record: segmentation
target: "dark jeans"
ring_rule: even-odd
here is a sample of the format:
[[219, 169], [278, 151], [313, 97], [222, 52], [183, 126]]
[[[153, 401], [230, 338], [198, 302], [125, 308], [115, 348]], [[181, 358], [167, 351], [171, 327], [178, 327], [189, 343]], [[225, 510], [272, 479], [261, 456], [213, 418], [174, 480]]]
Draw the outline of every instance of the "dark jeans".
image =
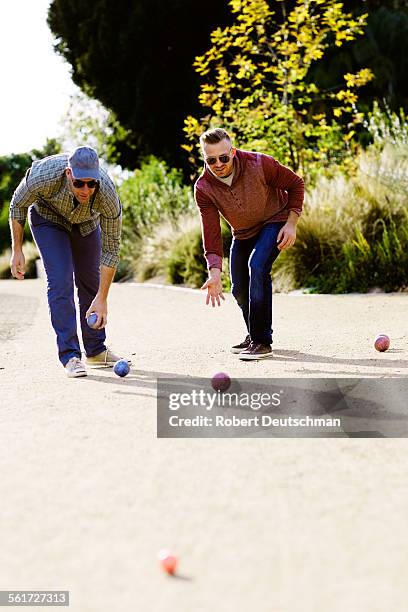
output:
[[93, 330], [87, 325], [85, 315], [99, 288], [101, 245], [100, 231], [99, 227], [87, 236], [82, 236], [78, 227], [74, 225], [71, 233], [53, 222], [43, 219], [31, 205], [28, 216], [30, 228], [44, 264], [47, 280], [48, 302], [52, 325], [56, 334], [60, 362], [65, 366], [69, 359], [75, 356], [81, 358], [81, 352], [77, 332], [77, 320], [74, 299], [74, 280], [77, 287], [82, 338], [87, 357], [96, 355], [105, 350], [105, 330]]
[[280, 253], [277, 247], [277, 235], [285, 223], [279, 222], [266, 224], [258, 234], [251, 238], [244, 240], [233, 239], [230, 254], [230, 273], [232, 286], [231, 291], [242, 311], [248, 332], [253, 342], [271, 345], [272, 341], [272, 291], [271, 270], [272, 264]]

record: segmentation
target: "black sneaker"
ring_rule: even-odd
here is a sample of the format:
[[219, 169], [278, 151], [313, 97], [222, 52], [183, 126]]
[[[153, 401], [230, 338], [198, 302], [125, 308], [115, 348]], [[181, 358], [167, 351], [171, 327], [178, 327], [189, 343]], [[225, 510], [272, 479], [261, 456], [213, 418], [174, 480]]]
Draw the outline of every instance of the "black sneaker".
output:
[[251, 341], [250, 339], [250, 335], [247, 335], [247, 336], [244, 341], [239, 344], [235, 345], [231, 347], [231, 352], [236, 354], [241, 353], [241, 352], [249, 347]]
[[248, 348], [239, 353], [239, 359], [244, 360], [256, 360], [271, 357], [272, 355], [272, 347], [268, 344], [263, 344], [254, 342], [250, 342]]

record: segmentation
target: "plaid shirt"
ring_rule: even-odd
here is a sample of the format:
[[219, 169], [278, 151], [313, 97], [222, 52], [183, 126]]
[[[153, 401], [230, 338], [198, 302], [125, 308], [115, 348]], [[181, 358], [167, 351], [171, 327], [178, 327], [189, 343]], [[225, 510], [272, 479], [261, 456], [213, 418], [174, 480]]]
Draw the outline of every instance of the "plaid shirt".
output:
[[87, 204], [78, 204], [70, 190], [65, 172], [68, 165], [68, 154], [58, 154], [34, 162], [14, 192], [10, 205], [10, 219], [15, 219], [24, 225], [27, 217], [28, 208], [32, 203], [39, 214], [46, 219], [59, 225], [71, 231], [73, 224], [78, 224], [81, 235], [86, 236], [96, 229], [99, 224], [101, 228], [102, 246], [101, 264], [110, 267], [117, 267], [119, 260], [119, 255], [121, 228], [121, 204], [114, 185], [105, 171], [101, 169], [101, 178], [99, 186]]

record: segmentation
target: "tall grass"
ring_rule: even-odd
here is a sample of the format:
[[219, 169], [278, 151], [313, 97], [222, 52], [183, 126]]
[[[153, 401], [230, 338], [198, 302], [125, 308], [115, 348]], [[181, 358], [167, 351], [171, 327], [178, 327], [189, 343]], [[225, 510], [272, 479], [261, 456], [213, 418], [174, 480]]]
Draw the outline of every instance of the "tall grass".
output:
[[[203, 252], [200, 220], [198, 214], [184, 215], [174, 222], [165, 222], [157, 225], [154, 232], [144, 240], [142, 250], [134, 265], [136, 280], [144, 281], [152, 279], [173, 284], [182, 284], [193, 287], [200, 287], [205, 281], [208, 275], [205, 258]], [[229, 248], [231, 241], [231, 233], [224, 221], [221, 226], [225, 254], [228, 255]], [[224, 257], [223, 268], [225, 273], [223, 278], [224, 290], [230, 290], [230, 284], [228, 270], [228, 257]]]
[[292, 288], [308, 286], [312, 291], [335, 293], [355, 291], [366, 291], [377, 286], [386, 291], [395, 291], [403, 289], [408, 285], [408, 216], [407, 211], [408, 197], [406, 187], [408, 180], [408, 146], [387, 145], [380, 151], [373, 148], [358, 157], [355, 175], [348, 178], [340, 175], [330, 180], [323, 178], [318, 181], [314, 189], [307, 195], [306, 209], [298, 228], [297, 240], [294, 246], [277, 260], [276, 269], [278, 283], [281, 276], [287, 285], [289, 276]]
[[[167, 220], [157, 224], [151, 234], [145, 237], [138, 257], [134, 264], [135, 275], [137, 280], [142, 281], [153, 279], [176, 284], [183, 282], [188, 283], [182, 275], [175, 262], [180, 252], [179, 242], [187, 247], [190, 241], [196, 245], [197, 238], [201, 237], [200, 224], [198, 218], [188, 215], [184, 215], [178, 220], [171, 221]], [[197, 248], [197, 259], [200, 255], [200, 250]], [[204, 270], [204, 262], [202, 261], [202, 266]], [[190, 268], [194, 267], [190, 264]]]

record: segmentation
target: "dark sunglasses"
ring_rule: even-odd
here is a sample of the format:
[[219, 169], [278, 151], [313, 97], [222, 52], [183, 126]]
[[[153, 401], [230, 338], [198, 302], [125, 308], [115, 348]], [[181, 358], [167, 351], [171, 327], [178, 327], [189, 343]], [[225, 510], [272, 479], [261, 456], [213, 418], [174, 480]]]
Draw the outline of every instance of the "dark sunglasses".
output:
[[77, 179], [73, 179], [72, 183], [75, 188], [81, 188], [87, 185], [89, 189], [93, 189], [94, 188], [98, 185], [98, 181], [94, 180], [92, 180], [86, 181]]
[[211, 166], [216, 164], [218, 158], [220, 162], [224, 164], [229, 162], [231, 158], [230, 154], [225, 154], [223, 155], [211, 157], [206, 158], [205, 161], [207, 164]]

